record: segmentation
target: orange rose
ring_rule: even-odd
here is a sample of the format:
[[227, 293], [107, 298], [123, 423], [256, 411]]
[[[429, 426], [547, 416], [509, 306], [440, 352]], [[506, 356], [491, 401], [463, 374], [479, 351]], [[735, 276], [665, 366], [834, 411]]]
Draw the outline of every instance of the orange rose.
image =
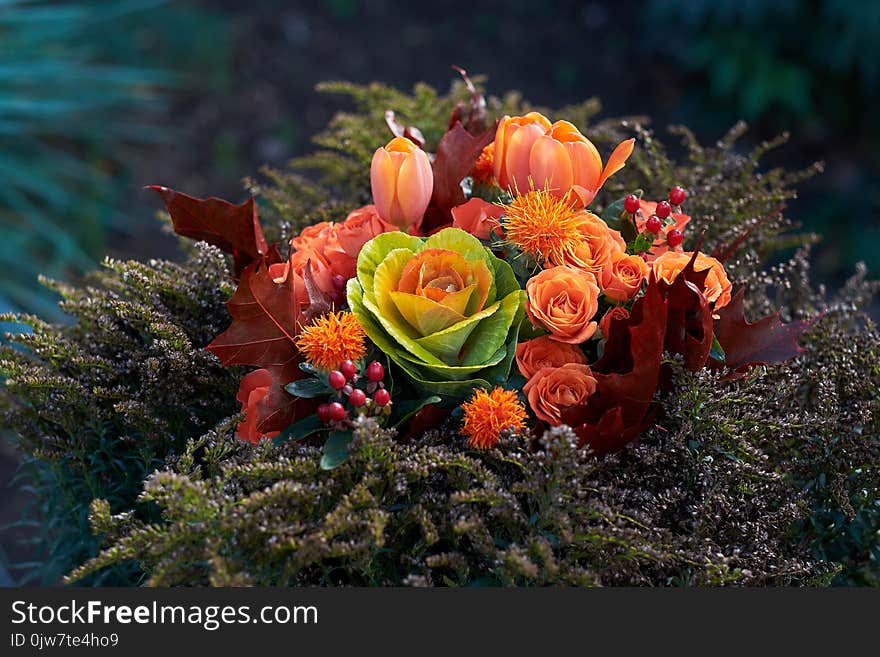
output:
[[452, 226], [463, 230], [482, 240], [488, 240], [492, 233], [499, 237], [503, 236], [498, 218], [504, 213], [504, 208], [475, 197], [463, 204], [451, 209], [453, 220]]
[[611, 301], [615, 303], [622, 303], [630, 299], [638, 293], [644, 280], [648, 273], [648, 267], [644, 259], [639, 255], [616, 254], [602, 272], [601, 283], [604, 295]]
[[611, 262], [617, 254], [624, 254], [627, 245], [618, 231], [611, 229], [599, 216], [587, 211], [578, 214], [581, 221], [579, 226], [582, 242], [572, 251], [568, 251], [563, 255], [559, 256], [551, 255], [546, 264], [550, 267], [564, 265], [592, 273], [598, 277], [601, 273]]
[[[706, 278], [703, 292], [710, 303], [714, 301], [716, 310], [725, 306], [730, 302], [732, 285], [727, 276], [723, 265], [716, 259], [698, 252], [694, 266], [695, 271], [701, 271], [710, 270]], [[657, 279], [672, 284], [677, 276], [687, 265], [693, 256], [692, 252], [679, 253], [668, 251], [653, 261], [652, 266], [653, 272]]]
[[281, 432], [260, 433], [257, 428], [258, 417], [257, 410], [258, 403], [268, 395], [272, 382], [271, 374], [265, 369], [260, 369], [247, 374], [241, 381], [237, 399], [242, 406], [242, 410], [245, 414], [245, 419], [238, 425], [236, 433], [237, 438], [255, 444], [262, 438], [274, 438]]
[[405, 231], [418, 230], [432, 195], [433, 187], [433, 172], [427, 154], [414, 143], [405, 137], [395, 137], [387, 145], [376, 150], [372, 159], [370, 174], [372, 194], [377, 211], [384, 220], [397, 226]]
[[336, 231], [336, 239], [339, 247], [355, 264], [361, 249], [365, 243], [379, 234], [399, 229], [395, 226], [388, 223], [380, 217], [374, 205], [367, 205], [351, 211]]
[[614, 306], [605, 313], [599, 323], [599, 329], [603, 337], [607, 339], [609, 335], [611, 321], [617, 319], [624, 320], [630, 318], [630, 312], [625, 306]]
[[561, 415], [564, 409], [582, 404], [596, 391], [597, 383], [588, 365], [573, 363], [569, 363], [559, 367], [545, 367], [533, 375], [523, 389], [531, 407], [536, 416], [554, 426], [562, 424]]
[[550, 339], [547, 335], [517, 344], [516, 353], [516, 361], [520, 373], [528, 379], [541, 369], [549, 367], [553, 368], [560, 367], [568, 363], [587, 364], [587, 360], [582, 350], [576, 346]]
[[[672, 213], [671, 216], [675, 223], [663, 226], [661, 234], [658, 235], [651, 249], [647, 254], [647, 262], [651, 262], [664, 253], [671, 249], [667, 244], [666, 237], [671, 230], [676, 229], [683, 233], [687, 225], [691, 219], [689, 215], [678, 213]], [[640, 210], [635, 216], [637, 228], [639, 232], [644, 232], [647, 218], [655, 214], [657, 203], [648, 201], [640, 200]], [[672, 250], [681, 252], [684, 249], [680, 246]]]
[[540, 272], [529, 280], [526, 285], [527, 296], [526, 309], [531, 320], [551, 332], [550, 338], [557, 341], [573, 344], [583, 343], [592, 336], [597, 329], [596, 321], [591, 321], [598, 309], [599, 288], [593, 274], [565, 266], [557, 266]]

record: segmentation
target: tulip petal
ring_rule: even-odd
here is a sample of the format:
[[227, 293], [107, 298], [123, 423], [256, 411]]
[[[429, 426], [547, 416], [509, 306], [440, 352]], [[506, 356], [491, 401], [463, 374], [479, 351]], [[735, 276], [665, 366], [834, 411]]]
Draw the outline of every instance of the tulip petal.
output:
[[568, 149], [574, 173], [574, 184], [593, 192], [598, 189], [600, 185], [599, 181], [602, 173], [602, 163], [600, 154], [594, 145], [588, 140], [566, 144]]
[[433, 172], [426, 153], [419, 148], [404, 160], [398, 174], [397, 187], [397, 196], [403, 213], [411, 223], [418, 225], [430, 201], [433, 189]]
[[505, 156], [505, 164], [508, 188], [512, 189], [515, 193], [527, 193], [531, 187], [529, 179], [530, 178], [529, 161], [531, 150], [534, 144], [545, 132], [544, 128], [533, 124], [519, 127], [510, 137]]
[[466, 319], [462, 314], [442, 304], [425, 297], [398, 291], [391, 291], [390, 295], [399, 311], [406, 321], [422, 336], [432, 335]]
[[571, 160], [565, 145], [547, 135], [536, 140], [531, 150], [529, 161], [529, 169], [533, 184], [536, 189], [544, 189], [552, 192], [554, 196], [561, 197], [568, 193], [573, 183], [573, 173]]
[[380, 217], [386, 221], [390, 221], [395, 196], [396, 184], [396, 168], [390, 154], [383, 148], [379, 147], [375, 152], [372, 159], [370, 172], [371, 188], [375, 207]]
[[635, 139], [631, 138], [620, 143], [615, 149], [611, 155], [600, 177], [597, 189], [602, 186], [609, 177], [624, 167], [626, 161], [633, 152]]

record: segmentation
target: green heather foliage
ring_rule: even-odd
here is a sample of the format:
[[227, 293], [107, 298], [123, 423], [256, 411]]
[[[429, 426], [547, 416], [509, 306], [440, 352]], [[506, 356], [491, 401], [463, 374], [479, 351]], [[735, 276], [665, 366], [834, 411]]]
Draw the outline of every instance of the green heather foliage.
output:
[[[600, 460], [573, 448], [570, 431], [559, 427], [534, 441], [512, 434], [487, 453], [468, 449], [452, 421], [406, 443], [368, 421], [358, 427], [350, 459], [333, 471], [321, 471], [317, 446], [299, 443], [249, 445], [235, 440], [237, 372], [224, 371], [202, 348], [227, 322], [222, 303], [229, 294], [228, 265], [214, 248], [195, 247], [183, 265], [109, 262], [84, 291], [61, 288], [76, 324], [61, 328], [24, 317], [35, 329], [3, 352], [1, 368], [9, 379], [7, 423], [15, 428], [40, 480], [48, 538], [81, 546], [76, 553], [55, 554], [51, 564], [68, 569], [70, 582], [177, 584], [527, 585], [532, 584], [764, 585], [880, 584], [880, 425], [880, 333], [862, 309], [879, 289], [862, 270], [833, 298], [810, 287], [807, 245], [771, 267], [767, 259], [781, 248], [809, 244], [811, 236], [791, 237], [792, 224], [780, 211], [804, 173], [756, 170], [763, 148], [745, 156], [734, 149], [740, 127], [709, 149], [681, 128], [686, 156], [676, 163], [641, 120], [590, 122], [599, 105], [592, 101], [550, 115], [574, 119], [605, 153], [619, 137], [637, 132], [641, 148], [599, 198], [599, 206], [638, 186], [655, 199], [676, 182], [689, 189], [690, 245], [702, 231], [706, 250], [730, 242], [750, 226], [755, 228], [730, 266], [734, 279], [748, 284], [748, 310], [757, 317], [782, 304], [785, 319], [821, 316], [802, 341], [806, 351], [784, 366], [755, 368], [745, 379], [727, 383], [711, 372], [692, 374], [671, 359], [674, 387], [657, 398], [664, 412], [637, 446]], [[249, 184], [259, 194], [268, 234], [280, 238], [313, 221], [340, 216], [369, 197], [364, 166], [375, 146], [388, 140], [381, 116], [389, 107], [436, 140], [461, 87], [445, 98], [422, 86], [411, 97], [383, 87], [357, 88], [336, 83], [332, 91], [350, 90], [363, 107], [358, 114], [341, 115], [320, 138], [323, 154], [310, 159], [339, 200], [293, 174], [267, 171], [267, 182]], [[492, 112], [519, 110], [526, 105], [514, 95], [489, 101]], [[89, 536], [86, 513], [103, 549]]]

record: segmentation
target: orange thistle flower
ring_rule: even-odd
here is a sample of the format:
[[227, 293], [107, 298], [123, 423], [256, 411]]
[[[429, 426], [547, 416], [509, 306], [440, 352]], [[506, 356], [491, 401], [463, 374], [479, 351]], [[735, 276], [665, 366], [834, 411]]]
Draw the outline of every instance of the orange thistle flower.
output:
[[489, 185], [494, 184], [494, 141], [484, 148], [475, 163], [470, 173], [470, 175], [475, 183], [480, 183]]
[[526, 410], [514, 391], [497, 387], [488, 392], [479, 388], [470, 400], [461, 405], [465, 415], [460, 433], [468, 438], [469, 446], [481, 449], [491, 449], [499, 439], [502, 430], [525, 430]]
[[360, 360], [366, 354], [365, 334], [356, 317], [351, 312], [332, 312], [319, 317], [312, 323], [303, 327], [297, 340], [297, 346], [308, 362], [323, 370], [337, 369], [343, 360]]
[[503, 225], [507, 241], [515, 246], [522, 252], [532, 256], [540, 263], [549, 259], [555, 261], [564, 261], [566, 255], [574, 252], [584, 242], [581, 227], [585, 216], [568, 202], [553, 195], [547, 190], [535, 190], [516, 196], [512, 203], [504, 207], [504, 220]]

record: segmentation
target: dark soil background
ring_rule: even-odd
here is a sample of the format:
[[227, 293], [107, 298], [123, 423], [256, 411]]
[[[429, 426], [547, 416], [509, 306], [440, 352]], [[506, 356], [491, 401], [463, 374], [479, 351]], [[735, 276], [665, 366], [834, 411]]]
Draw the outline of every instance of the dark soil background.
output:
[[[313, 91], [315, 84], [323, 80], [380, 81], [406, 89], [421, 80], [445, 90], [455, 76], [453, 64], [485, 77], [489, 94], [515, 89], [540, 105], [558, 106], [596, 96], [603, 101], [603, 116], [647, 114], [663, 139], [666, 124], [687, 123], [704, 142], [717, 139], [740, 117], [753, 126], [748, 138], [754, 144], [788, 129], [792, 141], [768, 157], [768, 164], [800, 168], [819, 158], [827, 163], [826, 173], [804, 184], [801, 198], [788, 212], [827, 239], [817, 250], [817, 275], [834, 287], [861, 259], [877, 273], [880, 199], [880, 131], [874, 114], [880, 77], [875, 47], [880, 31], [880, 3], [681, 1], [624, 2], [520, 1], [397, 3], [386, 1], [329, 0], [291, 3], [271, 0], [211, 2], [169, 2], [207, 13], [221, 29], [206, 36], [195, 26], [158, 21], [168, 37], [196, 43], [209, 54], [199, 68], [181, 72], [186, 82], [169, 90], [163, 110], [143, 115], [166, 135], [165, 141], [125, 150], [113, 204], [114, 220], [100, 244], [114, 256], [131, 258], [176, 257], [175, 239], [162, 235], [153, 217], [160, 204], [142, 185], [163, 183], [194, 195], [243, 199], [241, 179], [266, 163], [278, 167], [311, 149], [309, 140], [345, 102]], [[14, 565], [32, 560], [36, 548], [22, 544], [33, 528], [13, 526], [30, 494], [15, 483], [0, 506], [0, 571], [6, 562], [9, 582], [27, 571]], [[175, 53], [163, 50], [169, 41], [133, 27], [132, 36], [144, 44], [144, 60], [174, 68]], [[18, 462], [13, 447], [5, 441], [0, 442], [0, 482], [10, 482]]]

